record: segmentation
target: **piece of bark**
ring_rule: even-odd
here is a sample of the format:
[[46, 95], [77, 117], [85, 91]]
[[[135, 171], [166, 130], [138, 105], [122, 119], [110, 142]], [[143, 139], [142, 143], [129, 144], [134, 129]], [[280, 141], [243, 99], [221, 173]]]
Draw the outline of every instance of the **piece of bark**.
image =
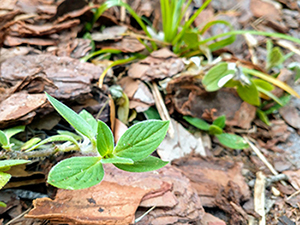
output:
[[240, 188], [241, 192], [241, 199], [245, 200], [249, 199], [250, 195], [249, 188], [244, 178], [241, 173], [242, 163], [235, 163], [229, 160], [220, 159], [216, 158], [212, 158], [206, 157], [207, 158], [197, 157], [190, 157], [188, 158], [184, 158], [173, 161], [173, 164], [177, 167], [182, 170], [185, 175], [190, 179], [193, 186], [196, 190], [201, 200], [202, 206], [212, 207], [216, 206], [215, 202], [215, 198], [222, 188], [226, 187], [229, 181], [234, 181], [236, 185]]

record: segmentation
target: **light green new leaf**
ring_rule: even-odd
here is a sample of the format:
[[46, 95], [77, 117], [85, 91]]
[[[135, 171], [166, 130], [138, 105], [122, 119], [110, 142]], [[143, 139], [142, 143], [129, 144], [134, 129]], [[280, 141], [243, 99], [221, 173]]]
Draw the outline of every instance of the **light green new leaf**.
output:
[[55, 136], [50, 136], [50, 137], [40, 142], [36, 145], [25, 151], [25, 152], [29, 152], [33, 150], [38, 148], [43, 145], [50, 142], [63, 141], [68, 141], [74, 144], [77, 148], [78, 149], [80, 149], [80, 147], [77, 142], [72, 136], [64, 135], [53, 135]]
[[57, 100], [46, 93], [45, 93], [49, 101], [52, 105], [64, 119], [68, 122], [79, 132], [90, 139], [93, 144], [95, 141], [96, 130], [93, 130], [92, 126], [88, 124], [85, 120], [71, 109], [62, 103]]
[[113, 154], [119, 157], [128, 158], [132, 159], [133, 161], [137, 161], [141, 160], [145, 158], [153, 152], [160, 144], [163, 140], [166, 134], [169, 125], [169, 121], [150, 120], [144, 121], [136, 124], [132, 126], [123, 134], [118, 142]]
[[71, 136], [72, 137], [77, 141], [81, 141], [83, 138], [82, 136], [78, 135], [75, 133], [69, 131], [63, 130], [57, 130], [57, 133], [61, 135]]
[[256, 110], [256, 115], [258, 116], [260, 120], [264, 122], [266, 125], [270, 126], [271, 124], [267, 115], [265, 112], [259, 109]]
[[216, 135], [221, 144], [227, 147], [234, 149], [243, 149], [249, 147], [248, 143], [241, 137], [237, 135], [233, 134], [225, 133], [221, 133], [223, 134]]
[[226, 117], [225, 115], [221, 115], [223, 116], [219, 116], [218, 118], [213, 121], [213, 125], [215, 125], [221, 128], [222, 129], [225, 127]]
[[73, 157], [68, 159], [64, 160], [57, 164], [51, 169], [49, 173], [47, 182], [52, 185], [59, 188], [74, 190], [87, 188], [95, 185], [99, 183], [103, 179], [104, 173], [103, 167], [101, 161], [101, 157]]
[[258, 87], [259, 87], [267, 91], [272, 91], [274, 88], [275, 87], [271, 84], [263, 80], [259, 79], [252, 79], [251, 81]]
[[106, 159], [102, 158], [101, 161], [101, 163], [111, 163], [126, 164], [131, 164], [131, 166], [134, 162], [133, 160], [129, 158], [127, 158], [115, 157], [117, 156], [110, 158], [104, 158]]
[[169, 163], [167, 161], [163, 161], [160, 159], [151, 155], [139, 161], [135, 161], [133, 165], [119, 164], [115, 163], [114, 165], [118, 168], [125, 171], [132, 172], [146, 172], [156, 170], [161, 168], [167, 164]]
[[275, 67], [281, 65], [284, 61], [285, 59], [283, 54], [280, 48], [278, 47], [274, 47], [268, 55], [267, 60], [267, 64], [266, 69], [268, 70], [272, 68], [273, 67]]
[[109, 127], [103, 122], [102, 121], [98, 121], [98, 125], [97, 142], [97, 149], [101, 156], [104, 157], [109, 154], [113, 152], [114, 146], [114, 138], [112, 133]]
[[3, 202], [0, 201], [0, 207], [7, 207], [7, 205]]
[[23, 151], [32, 147], [41, 141], [41, 139], [37, 137], [34, 137], [32, 138], [23, 144], [22, 143], [21, 150]]
[[220, 127], [215, 125], [212, 125], [210, 126], [208, 131], [210, 135], [215, 135], [224, 133], [223, 132], [223, 131]]
[[234, 77], [235, 71], [236, 70], [230, 69], [228, 67], [228, 63], [224, 62], [221, 62], [209, 70], [202, 80], [203, 85], [204, 85], [206, 90], [210, 92], [219, 90], [222, 87], [231, 79]]
[[237, 92], [241, 99], [253, 105], [258, 106], [260, 105], [260, 102], [259, 93], [255, 85], [256, 84], [251, 83], [250, 85], [243, 85], [239, 84], [237, 88]]
[[25, 126], [18, 126], [14, 127], [4, 130], [4, 132], [8, 139], [9, 139], [16, 134], [24, 131], [25, 130]]
[[199, 118], [188, 116], [183, 116], [183, 120], [184, 118], [187, 122], [201, 130], [208, 131], [210, 127], [210, 125], [206, 122], [203, 120]]
[[1, 145], [6, 146], [9, 144], [9, 140], [5, 134], [1, 129], [0, 131], [0, 143]]
[[0, 171], [0, 189], [4, 187], [7, 182], [8, 184], [9, 179], [10, 181], [11, 175], [10, 174], [4, 173]]
[[97, 129], [98, 124], [96, 119], [88, 112], [86, 110], [82, 110], [79, 114], [79, 116], [80, 116], [92, 127], [93, 131], [96, 131]]
[[11, 165], [12, 166], [23, 164], [30, 162], [29, 160], [23, 160], [19, 159], [21, 160], [15, 159], [17, 160], [0, 160], [0, 171], [5, 171], [9, 169], [10, 169]]

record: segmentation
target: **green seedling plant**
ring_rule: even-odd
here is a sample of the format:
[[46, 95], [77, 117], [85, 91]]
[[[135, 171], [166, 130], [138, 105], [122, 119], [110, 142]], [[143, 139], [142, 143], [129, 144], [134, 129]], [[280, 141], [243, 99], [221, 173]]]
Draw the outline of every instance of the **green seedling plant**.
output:
[[212, 124], [209, 124], [205, 121], [199, 118], [188, 116], [183, 116], [183, 120], [184, 119], [190, 124], [199, 129], [207, 132], [211, 135], [215, 135], [221, 144], [227, 147], [234, 149], [244, 149], [249, 147], [248, 143], [241, 137], [237, 135], [228, 133], [225, 133], [223, 130], [225, 126], [226, 117], [223, 115], [214, 120]]
[[295, 96], [300, 97], [291, 87], [275, 78], [269, 75], [256, 70], [241, 67], [235, 63], [221, 62], [215, 66], [210, 69], [203, 78], [202, 82], [206, 90], [210, 92], [217, 91], [222, 87], [226, 87], [235, 88], [237, 92], [241, 99], [255, 106], [260, 106], [261, 102], [260, 97], [262, 94], [272, 99], [279, 104], [282, 105], [282, 101], [271, 92], [274, 88], [274, 84], [291, 94]]
[[111, 163], [121, 170], [132, 172], [143, 172], [155, 170], [164, 166], [168, 163], [150, 155], [159, 145], [165, 137], [168, 127], [169, 121], [150, 120], [138, 123], [130, 127], [122, 136], [114, 147], [114, 140], [112, 132], [104, 122], [95, 120], [91, 114], [83, 116], [76, 113], [65, 105], [46, 93], [48, 100], [62, 117], [73, 126], [78, 133], [85, 137], [90, 141], [92, 150], [96, 156], [73, 157], [60, 162], [51, 169], [49, 173], [47, 182], [56, 187], [66, 189], [81, 189], [90, 187], [99, 183], [103, 179], [104, 173], [103, 164], [107, 163]]

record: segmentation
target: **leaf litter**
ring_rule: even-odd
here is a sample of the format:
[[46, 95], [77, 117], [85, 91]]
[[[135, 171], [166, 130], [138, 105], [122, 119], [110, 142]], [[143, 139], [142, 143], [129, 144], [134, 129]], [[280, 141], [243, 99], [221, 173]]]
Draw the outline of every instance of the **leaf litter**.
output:
[[[110, 94], [108, 88], [116, 79], [129, 99], [130, 114], [132, 118], [139, 117], [157, 102], [151, 92], [151, 83], [160, 81], [160, 89], [165, 95], [165, 103], [168, 109], [167, 114], [176, 119], [174, 127], [176, 133], [174, 139], [166, 137], [163, 149], [158, 149], [157, 154], [164, 159], [172, 160], [172, 166], [167, 166], [159, 171], [142, 174], [133, 174], [114, 169], [107, 164], [107, 175], [102, 183], [91, 190], [75, 191], [58, 190], [57, 194], [45, 186], [38, 188], [37, 192], [46, 193], [53, 199], [34, 199], [35, 208], [29, 214], [36, 218], [48, 219], [52, 222], [94, 224], [95, 220], [99, 220], [98, 224], [130, 224], [150, 207], [157, 206], [137, 224], [181, 224], [199, 221], [209, 224], [216, 220], [220, 224], [243, 224], [255, 220], [269, 224], [297, 224], [299, 220], [299, 165], [299, 112], [298, 101], [295, 97], [272, 118], [270, 128], [255, 118], [255, 107], [241, 100], [233, 90], [222, 89], [216, 93], [208, 93], [198, 81], [196, 76], [202, 76], [205, 69], [199, 67], [192, 76], [180, 75], [186, 73], [186, 65], [182, 59], [165, 48], [153, 52], [147, 57], [129, 65], [115, 67], [113, 71], [114, 77], [106, 76], [104, 88], [99, 90], [96, 83], [106, 66], [100, 59], [96, 59], [98, 66], [88, 63], [82, 64], [78, 59], [86, 55], [92, 50], [94, 41], [96, 48], [120, 50], [124, 53], [142, 53], [146, 48], [130, 32], [138, 32], [133, 18], [126, 16], [120, 9], [109, 10], [99, 19], [107, 27], [100, 32], [93, 30], [91, 39], [84, 39], [79, 35], [83, 28], [83, 21], [90, 21], [92, 17], [91, 9], [98, 6], [90, 6], [84, 1], [76, 1], [66, 0], [59, 3], [51, 1], [6, 1], [1, 5], [0, 26], [0, 40], [2, 44], [0, 59], [0, 123], [1, 129], [20, 124], [31, 125], [33, 121], [39, 121], [52, 111], [45, 101], [44, 91], [80, 110], [84, 107], [106, 122], [115, 123], [112, 110], [107, 102]], [[202, 26], [208, 19], [223, 19], [231, 22], [236, 29], [252, 27], [259, 30], [277, 31], [299, 37], [299, 7], [294, 1], [284, 0], [267, 2], [258, 0], [221, 2], [216, 0], [195, 20], [196, 26]], [[270, 168], [258, 158], [259, 153], [253, 154], [251, 149], [240, 150], [229, 150], [220, 146], [214, 137], [192, 134], [187, 131], [188, 124], [181, 120], [181, 115], [188, 115], [204, 119], [211, 123], [219, 116], [226, 115], [226, 131], [242, 135], [247, 134], [250, 140], [272, 166], [276, 174], [281, 173], [288, 175], [289, 181], [272, 183], [272, 189], [264, 187], [265, 177], [271, 177]], [[251, 52], [241, 37], [225, 51], [234, 53], [234, 57], [253, 61], [249, 68], [264, 68], [266, 54], [263, 46], [264, 38], [256, 37], [258, 45], [253, 45]], [[157, 9], [159, 4], [155, 1], [132, 1], [132, 6], [138, 13], [152, 19], [154, 26], [158, 28], [161, 16]], [[6, 221], [19, 215], [29, 206], [22, 199], [17, 201], [2, 200], [11, 203], [1, 214]], [[278, 78], [290, 83], [297, 92], [298, 84], [281, 77], [287, 73], [284, 68], [277, 68], [279, 74]], [[224, 32], [224, 27], [219, 24], [204, 35], [214, 35]], [[49, 210], [49, 204], [59, 204], [64, 213]], [[90, 217], [82, 219], [78, 217], [78, 208], [74, 209], [74, 204]], [[217, 214], [218, 209], [223, 212], [222, 220], [214, 218], [211, 214]], [[296, 50], [295, 54], [289, 58], [290, 62], [300, 60]], [[12, 193], [1, 191], [4, 195], [16, 199], [12, 188]], [[274, 94], [279, 97], [283, 93], [275, 89]], [[45, 179], [30, 178], [34, 183]], [[116, 133], [121, 132], [117, 121]], [[115, 60], [120, 59], [121, 55], [114, 55]], [[214, 15], [214, 10], [218, 11], [221, 15]], [[42, 224], [39, 220], [35, 220], [34, 224]], [[174, 154], [174, 149], [178, 149], [178, 155]], [[251, 181], [255, 181], [255, 187], [251, 186]], [[27, 220], [21, 217], [19, 223]], [[162, 81], [167, 78], [165, 87]], [[21, 185], [29, 184], [22, 180]], [[13, 205], [19, 207], [13, 211]], [[62, 122], [57, 126], [65, 126]], [[123, 123], [122, 130], [126, 129]]]

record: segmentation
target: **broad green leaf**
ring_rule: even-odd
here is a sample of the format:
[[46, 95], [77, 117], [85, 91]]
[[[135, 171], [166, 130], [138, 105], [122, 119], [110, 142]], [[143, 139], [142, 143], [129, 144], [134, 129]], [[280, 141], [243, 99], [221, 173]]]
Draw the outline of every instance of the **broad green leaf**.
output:
[[95, 185], [101, 182], [102, 178], [103, 180], [104, 172], [103, 167], [101, 161], [101, 157], [71, 157], [73, 158], [66, 159], [62, 161], [57, 164], [51, 169], [49, 173], [47, 182], [55, 187], [60, 188], [74, 190], [87, 188]]
[[18, 126], [14, 127], [4, 130], [4, 132], [8, 139], [9, 139], [16, 134], [24, 131], [25, 130], [25, 126]]
[[220, 127], [215, 125], [212, 125], [210, 126], [208, 131], [210, 135], [215, 135], [224, 133], [223, 132], [223, 131]]
[[151, 155], [139, 161], [135, 161], [133, 165], [119, 164], [115, 163], [114, 165], [118, 168], [125, 171], [132, 172], [146, 172], [156, 170], [161, 168], [170, 162], [163, 161], [160, 159]]
[[223, 134], [216, 135], [221, 144], [227, 147], [234, 149], [243, 149], [249, 147], [248, 143], [241, 137], [237, 135], [233, 134], [225, 133], [221, 133]]
[[259, 109], [258, 110], [257, 108], [256, 113], [260, 120], [264, 122], [265, 124], [269, 126], [271, 125], [268, 117], [266, 113], [263, 111]]
[[148, 120], [151, 119], [155, 119], [160, 120], [161, 118], [158, 112], [154, 107], [150, 107], [148, 110], [144, 111], [145, 116]]
[[188, 116], [183, 116], [183, 120], [184, 118], [187, 122], [201, 130], [208, 131], [210, 126], [208, 123], [203, 120], [199, 118]]
[[23, 164], [30, 162], [29, 160], [21, 160], [15, 159], [17, 160], [0, 160], [0, 171], [4, 171], [9, 169], [12, 166]]
[[63, 141], [68, 141], [74, 144], [77, 148], [78, 149], [80, 149], [80, 146], [79, 146], [77, 141], [71, 136], [65, 135], [53, 135], [55, 136], [50, 136], [50, 137], [40, 142], [36, 145], [32, 147], [31, 148], [26, 150], [25, 152], [29, 152], [33, 150], [38, 148], [43, 145], [50, 142]]
[[7, 207], [7, 205], [3, 202], [0, 201], [0, 207]]
[[9, 144], [9, 140], [5, 134], [1, 129], [0, 131], [0, 143], [1, 145], [6, 146]]
[[228, 68], [228, 67], [229, 64], [225, 62], [221, 62], [209, 70], [202, 80], [203, 85], [205, 86], [206, 90], [210, 92], [219, 90], [222, 87], [231, 79], [234, 77], [235, 71], [236, 70]]
[[104, 157], [109, 154], [113, 152], [114, 146], [114, 138], [112, 133], [110, 129], [104, 122], [100, 121], [98, 121], [98, 125], [97, 142], [97, 149], [101, 156]]
[[85, 110], [83, 110], [78, 114], [92, 127], [93, 131], [96, 131], [97, 129], [98, 124], [96, 119], [88, 112]]
[[259, 93], [255, 85], [256, 84], [251, 83], [250, 85], [243, 85], [239, 84], [237, 88], [237, 92], [242, 100], [243, 100], [253, 105], [258, 106], [260, 105], [260, 102]]
[[153, 152], [160, 144], [163, 140], [166, 134], [169, 125], [169, 121], [150, 120], [144, 121], [136, 124], [132, 126], [127, 130], [125, 132], [121, 137], [117, 144], [116, 148], [114, 150], [114, 155], [125, 158], [129, 158], [134, 161], [138, 161], [145, 158]]
[[93, 144], [95, 143], [95, 140], [96, 130], [93, 130], [92, 126], [91, 126], [80, 116], [71, 109], [62, 103], [57, 100], [46, 93], [45, 93], [49, 101], [52, 105], [64, 119], [68, 122], [79, 132], [90, 139]]
[[226, 117], [225, 115], [221, 115], [223, 116], [219, 116], [218, 118], [213, 121], [213, 125], [215, 125], [221, 128], [222, 129], [225, 127]]
[[104, 158], [106, 159], [102, 158], [101, 161], [101, 163], [111, 163], [126, 164], [131, 164], [131, 165], [135, 162], [131, 159], [127, 158], [115, 157], [111, 157], [113, 158]]
[[4, 173], [0, 171], [0, 189], [2, 189], [5, 185], [10, 180], [11, 176], [10, 174]]
[[259, 79], [252, 79], [252, 81], [256, 86], [261, 88], [267, 91], [272, 91], [274, 88], [275, 87], [271, 84], [263, 80]]
[[25, 150], [30, 148], [32, 147], [41, 141], [41, 139], [37, 137], [34, 137], [32, 138], [26, 142], [21, 146], [21, 150]]

